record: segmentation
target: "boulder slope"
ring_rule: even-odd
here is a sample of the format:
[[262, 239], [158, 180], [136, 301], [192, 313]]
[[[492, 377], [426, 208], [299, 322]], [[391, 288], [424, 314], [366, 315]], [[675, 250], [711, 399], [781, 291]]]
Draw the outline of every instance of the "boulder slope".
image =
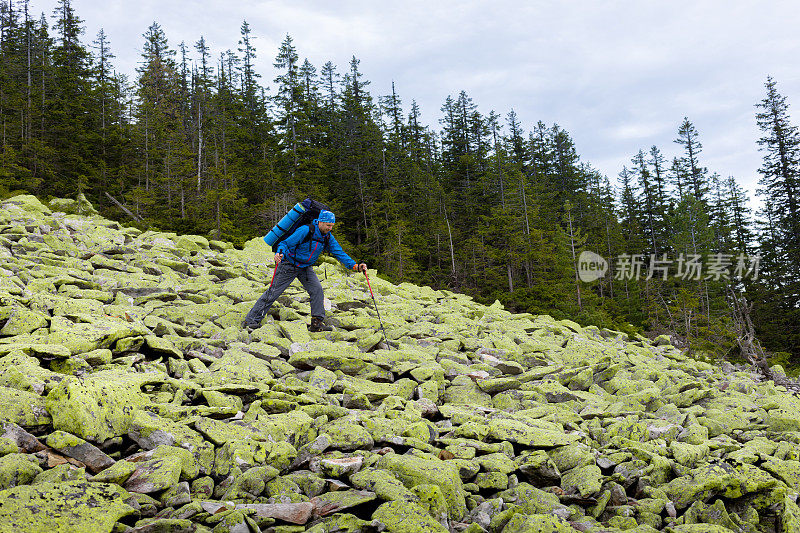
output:
[[485, 307], [463, 295], [371, 278], [389, 339], [384, 340], [364, 276], [346, 273], [330, 260], [315, 268], [326, 290], [334, 332], [308, 333], [309, 297], [297, 283], [288, 289], [262, 327], [250, 333], [241, 328], [242, 318], [272, 278], [271, 254], [259, 238], [247, 243], [243, 250], [201, 237], [138, 230], [101, 218], [83, 204], [83, 215], [67, 214], [76, 205], [60, 199], [47, 206], [29, 195], [0, 202], [0, 479], [0, 531], [202, 531], [227, 532], [442, 531], [494, 532], [621, 531], [727, 532], [800, 531], [800, 398], [744, 368], [693, 361], [661, 337], [655, 341], [545, 316], [509, 313], [498, 303]]

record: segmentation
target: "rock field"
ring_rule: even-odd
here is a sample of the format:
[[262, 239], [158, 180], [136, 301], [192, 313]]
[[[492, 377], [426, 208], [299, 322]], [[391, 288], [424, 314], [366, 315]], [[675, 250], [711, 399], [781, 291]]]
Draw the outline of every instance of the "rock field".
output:
[[389, 340], [385, 344], [364, 275], [346, 272], [331, 260], [316, 267], [331, 308], [327, 316], [334, 332], [308, 333], [309, 297], [296, 281], [260, 328], [250, 333], [240, 327], [243, 317], [271, 280], [271, 253], [260, 238], [240, 249], [202, 237], [143, 231], [98, 217], [86, 200], [54, 200], [46, 205], [30, 195], [0, 202], [0, 531], [34, 532], [381, 532], [562, 532], [567, 531], [800, 532], [800, 397], [743, 367], [710, 364], [687, 357], [662, 337], [653, 340], [548, 317], [509, 313], [498, 303], [486, 307], [461, 294], [384, 281], [369, 273]]

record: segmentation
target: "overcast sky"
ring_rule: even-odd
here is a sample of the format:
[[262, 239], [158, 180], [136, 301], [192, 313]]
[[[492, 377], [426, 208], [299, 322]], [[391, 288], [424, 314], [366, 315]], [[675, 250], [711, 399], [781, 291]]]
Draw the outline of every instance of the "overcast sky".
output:
[[[142, 50], [143, 34], [154, 20], [162, 26], [173, 48], [183, 41], [192, 46], [202, 34], [215, 52], [237, 48], [241, 23], [247, 19], [256, 38], [257, 68], [264, 84], [271, 85], [275, 74], [272, 64], [281, 41], [290, 33], [301, 59], [308, 58], [318, 69], [329, 59], [343, 72], [355, 54], [374, 97], [390, 93], [393, 80], [407, 113], [412, 99], [418, 100], [425, 122], [439, 129], [440, 108], [446, 97], [465, 89], [485, 115], [492, 109], [504, 116], [513, 108], [527, 131], [539, 120], [557, 123], [571, 134], [581, 158], [613, 179], [636, 152], [656, 144], [670, 158], [677, 154], [676, 129], [686, 115], [699, 131], [703, 147], [702, 164], [724, 176], [733, 175], [754, 194], [761, 157], [758, 151], [754, 104], [763, 98], [765, 77], [772, 75], [792, 105], [794, 124], [800, 123], [800, 41], [797, 37], [800, 1], [683, 0], [657, 1], [643, 0], [482, 1], [420, 0], [379, 1], [227, 0], [71, 0], [86, 29], [85, 42], [90, 42], [102, 26], [110, 39], [117, 69], [132, 76]], [[56, 0], [32, 0], [32, 11], [52, 13]]]

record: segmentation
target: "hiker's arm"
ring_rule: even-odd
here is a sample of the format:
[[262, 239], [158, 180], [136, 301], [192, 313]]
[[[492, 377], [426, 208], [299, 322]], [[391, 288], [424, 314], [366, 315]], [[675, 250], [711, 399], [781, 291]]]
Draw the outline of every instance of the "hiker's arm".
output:
[[356, 263], [341, 247], [332, 234], [329, 234], [329, 253], [341, 263], [349, 270], [352, 270], [354, 265], [356, 265]]
[[285, 256], [288, 251], [293, 249], [305, 238], [310, 228], [306, 225], [298, 227], [295, 232], [290, 235], [279, 244], [278, 253]]

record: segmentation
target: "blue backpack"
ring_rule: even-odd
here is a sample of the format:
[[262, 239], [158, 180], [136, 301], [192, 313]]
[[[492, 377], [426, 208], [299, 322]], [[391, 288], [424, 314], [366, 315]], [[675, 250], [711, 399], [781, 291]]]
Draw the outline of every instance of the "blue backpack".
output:
[[[313, 220], [318, 218], [321, 210], [330, 210], [326, 205], [312, 199], [308, 198], [301, 202], [297, 203], [270, 231], [264, 238], [264, 241], [271, 246], [273, 253], [277, 253], [279, 244], [303, 225], [309, 225], [309, 233], [302, 243], [310, 241], [314, 234], [312, 224]], [[327, 248], [329, 235], [325, 235], [324, 244]]]

